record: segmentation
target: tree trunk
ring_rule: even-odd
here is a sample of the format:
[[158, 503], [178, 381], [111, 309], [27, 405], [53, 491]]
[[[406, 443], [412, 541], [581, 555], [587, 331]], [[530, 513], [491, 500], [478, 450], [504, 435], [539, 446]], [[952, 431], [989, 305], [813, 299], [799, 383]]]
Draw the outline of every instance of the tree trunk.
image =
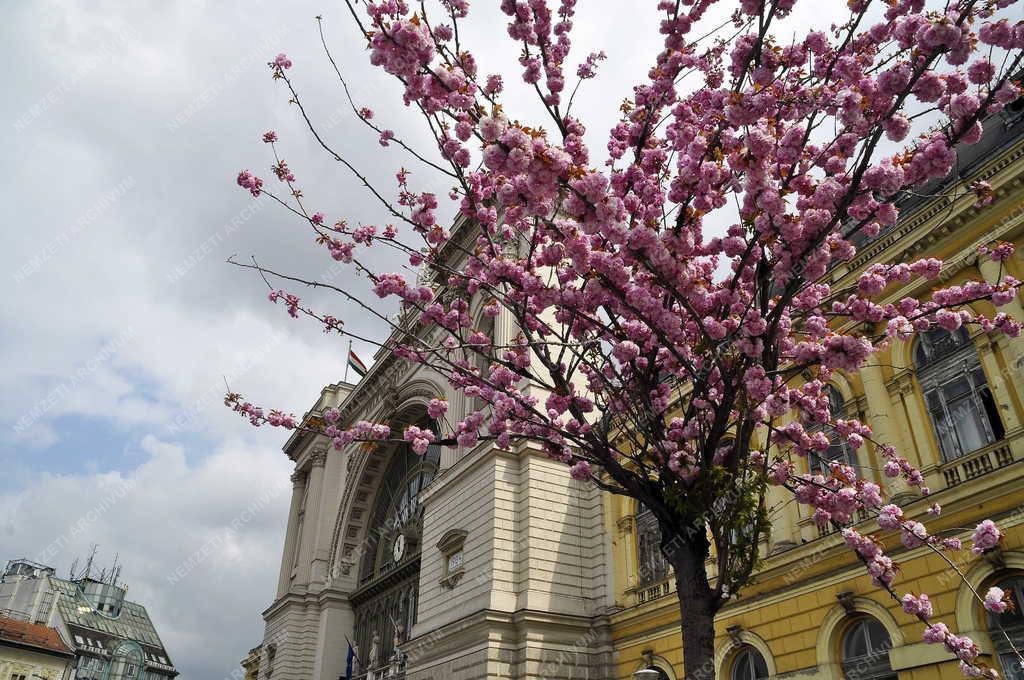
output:
[[687, 541], [677, 541], [669, 557], [675, 572], [677, 595], [680, 609], [683, 661], [686, 680], [714, 680], [716, 672], [714, 665], [714, 618], [718, 608], [714, 592], [708, 581], [705, 562], [708, 552], [707, 540], [701, 537], [696, 546]]

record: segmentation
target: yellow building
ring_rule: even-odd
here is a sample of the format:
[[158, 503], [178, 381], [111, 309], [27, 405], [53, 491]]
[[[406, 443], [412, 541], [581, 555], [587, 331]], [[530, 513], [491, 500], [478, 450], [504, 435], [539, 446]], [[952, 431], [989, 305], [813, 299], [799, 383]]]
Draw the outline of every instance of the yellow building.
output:
[[[1024, 336], [1014, 339], [973, 329], [968, 333], [933, 332], [893, 345], [855, 375], [842, 375], [832, 381], [833, 411], [866, 421], [880, 441], [890, 442], [924, 473], [931, 497], [905, 496], [907, 517], [924, 521], [932, 532], [966, 539], [979, 520], [993, 518], [1005, 533], [1002, 548], [979, 558], [965, 549], [951, 565], [925, 548], [904, 549], [896, 536], [882, 535], [890, 554], [901, 566], [895, 585], [898, 592], [929, 593], [936, 617], [954, 632], [971, 636], [983, 651], [983, 660], [1009, 678], [1024, 679], [1024, 670], [1014, 662], [1006, 637], [989, 632], [993, 622], [970, 592], [998, 584], [1012, 594], [1018, 609], [1002, 615], [1000, 623], [1018, 648], [1024, 648], [1024, 356]], [[761, 547], [764, 560], [753, 583], [723, 609], [716, 620], [716, 671], [718, 678], [830, 678], [883, 679], [963, 678], [957, 663], [941, 646], [921, 643], [922, 624], [871, 583], [862, 565], [836, 532], [821, 532], [785, 489], [771, 488], [772, 535]], [[961, 152], [957, 175], [924, 190], [934, 198], [910, 198], [901, 204], [901, 222], [859, 248], [857, 258], [827, 274], [833, 286], [848, 287], [871, 264], [904, 262], [930, 256], [945, 260], [942, 281], [913, 280], [900, 289], [889, 287], [886, 302], [910, 295], [925, 300], [933, 287], [981, 278], [991, 281], [1000, 276], [999, 265], [978, 256], [978, 248], [997, 240], [1013, 242], [1018, 250], [1003, 272], [1024, 280], [1024, 122], [1020, 101], [987, 121], [982, 142]], [[671, 575], [658, 551], [658, 524], [629, 498], [608, 498], [606, 524], [614, 545], [616, 613], [611, 616], [617, 678], [629, 678], [640, 669], [655, 668], [666, 678], [682, 678], [678, 606]], [[880, 473], [879, 457], [867, 446], [853, 453], [837, 443], [829, 452], [835, 458], [854, 456], [864, 475], [900, 494]], [[992, 203], [981, 208], [967, 185], [976, 180], [988, 181], [996, 193]], [[1024, 322], [1020, 297], [999, 309]], [[878, 523], [866, 517], [855, 526], [861, 533], [878, 534]], [[944, 507], [940, 518], [924, 517], [932, 502]], [[991, 305], [978, 304], [977, 311], [992, 312]]]

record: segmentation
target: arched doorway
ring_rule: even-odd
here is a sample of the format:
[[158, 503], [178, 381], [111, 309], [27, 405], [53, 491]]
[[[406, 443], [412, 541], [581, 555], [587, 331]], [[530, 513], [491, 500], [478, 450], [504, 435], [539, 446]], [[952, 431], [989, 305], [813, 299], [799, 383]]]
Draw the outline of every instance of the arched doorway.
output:
[[[422, 508], [419, 503], [419, 494], [432, 480], [438, 471], [440, 448], [432, 445], [422, 457], [415, 454], [407, 444], [401, 444], [392, 450], [371, 506], [366, 536], [359, 555], [358, 588], [350, 594], [354, 615], [354, 640], [359, 666], [359, 678], [402, 677], [405, 661], [396, 647], [408, 639], [416, 618], [422, 527]], [[424, 418], [417, 424], [421, 427], [431, 427], [429, 420]]]

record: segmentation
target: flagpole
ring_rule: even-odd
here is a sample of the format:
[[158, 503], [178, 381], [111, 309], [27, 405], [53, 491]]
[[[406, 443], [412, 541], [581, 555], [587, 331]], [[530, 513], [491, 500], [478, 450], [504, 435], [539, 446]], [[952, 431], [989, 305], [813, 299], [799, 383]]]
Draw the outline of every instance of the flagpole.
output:
[[348, 383], [347, 378], [349, 367], [351, 360], [352, 346], [352, 342], [351, 338], [349, 342], [348, 353], [346, 356], [345, 367], [345, 371], [344, 375], [343, 382]]

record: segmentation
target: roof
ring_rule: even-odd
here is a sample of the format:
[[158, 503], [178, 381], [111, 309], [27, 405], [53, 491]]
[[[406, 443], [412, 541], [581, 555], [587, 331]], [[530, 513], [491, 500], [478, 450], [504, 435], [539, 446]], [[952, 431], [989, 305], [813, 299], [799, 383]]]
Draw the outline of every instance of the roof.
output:
[[73, 651], [65, 644], [56, 630], [46, 626], [35, 624], [6, 617], [0, 617], [0, 643], [12, 643], [18, 646], [30, 648], [62, 656], [73, 656]]
[[138, 642], [148, 651], [159, 650], [162, 656], [169, 657], [143, 605], [125, 600], [117, 617], [102, 614], [91, 608], [81, 596], [77, 584], [58, 577], [49, 576], [51, 587], [63, 595], [57, 601], [61, 616], [70, 629], [83, 629], [97, 632], [93, 639], [126, 639]]

